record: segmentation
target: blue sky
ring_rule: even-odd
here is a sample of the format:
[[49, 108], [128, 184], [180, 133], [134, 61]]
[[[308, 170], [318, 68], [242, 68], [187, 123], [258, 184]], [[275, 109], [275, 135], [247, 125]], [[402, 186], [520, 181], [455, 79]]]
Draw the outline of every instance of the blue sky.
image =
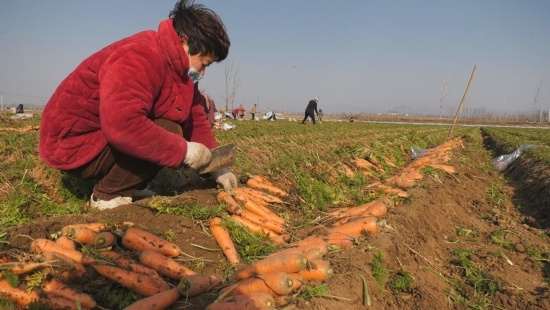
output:
[[[383, 113], [394, 110], [404, 113], [439, 113], [442, 84], [446, 81], [448, 91], [443, 111], [444, 115], [454, 115], [475, 65], [477, 69], [464, 108], [509, 113], [532, 111], [537, 97], [537, 109], [549, 110], [550, 103], [550, 0], [431, 1], [301, 0], [196, 0], [217, 12], [223, 19], [232, 42], [229, 56], [226, 61], [209, 67], [200, 85], [220, 106], [224, 103], [225, 85], [224, 68], [231, 61], [238, 70], [239, 84], [234, 104], [244, 104], [248, 110], [253, 103], [259, 103], [261, 109], [302, 112], [310, 98], [321, 96], [319, 107], [328, 113]], [[57, 86], [83, 59], [109, 43], [143, 30], [156, 29], [159, 21], [167, 17], [176, 0], [98, 0], [94, 1], [58, 0], [47, 1], [20, 0], [3, 2], [0, 17], [0, 87], [4, 106], [15, 103], [41, 104], [46, 102]]]

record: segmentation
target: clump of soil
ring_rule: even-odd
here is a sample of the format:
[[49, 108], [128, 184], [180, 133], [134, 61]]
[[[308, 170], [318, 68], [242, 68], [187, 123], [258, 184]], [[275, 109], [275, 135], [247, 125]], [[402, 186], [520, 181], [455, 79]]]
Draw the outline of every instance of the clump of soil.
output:
[[[298, 309], [366, 309], [366, 303], [361, 274], [366, 281], [372, 309], [466, 309], [470, 306], [504, 309], [550, 309], [549, 273], [548, 240], [542, 236], [544, 232], [548, 235], [549, 167], [529, 159], [520, 160], [503, 173], [484, 169], [482, 163], [491, 161], [486, 154], [474, 153], [467, 148], [454, 151], [451, 164], [458, 172], [453, 175], [442, 172], [426, 177], [408, 191], [411, 198], [393, 207], [385, 218], [389, 226], [380, 233], [357, 240], [351, 249], [330, 252], [327, 256], [334, 270], [334, 275], [327, 283], [329, 292], [321, 297], [305, 298], [301, 294], [289, 300]], [[222, 253], [205, 250], [201, 248], [217, 248], [216, 243], [204, 230], [200, 222], [179, 216], [160, 214], [147, 206], [148, 199], [111, 210], [80, 215], [41, 219], [34, 223], [8, 229], [10, 246], [0, 245], [0, 251], [28, 251], [30, 238], [48, 238], [63, 226], [80, 222], [105, 221], [116, 222], [129, 221], [156, 233], [173, 232], [173, 240], [186, 254], [190, 265], [200, 261], [200, 273], [226, 277], [225, 271], [229, 267]], [[189, 189], [176, 196], [182, 205], [196, 203], [216, 207], [216, 190], [212, 188]], [[216, 298], [216, 291], [176, 303], [171, 309], [202, 309]], [[412, 285], [401, 289], [392, 289], [390, 284], [404, 274], [411, 274]], [[85, 281], [80, 284], [82, 289], [92, 295], [98, 291], [97, 281]], [[493, 200], [490, 192], [505, 181], [508, 182], [499, 196], [510, 199]], [[295, 238], [304, 238], [314, 227], [306, 227], [293, 231]], [[378, 273], [373, 271], [374, 261], [379, 262], [387, 277], [377, 279]], [[485, 294], [478, 289], [492, 283], [491, 294]], [[474, 284], [469, 273], [481, 275]], [[290, 211], [291, 220], [301, 216]]]

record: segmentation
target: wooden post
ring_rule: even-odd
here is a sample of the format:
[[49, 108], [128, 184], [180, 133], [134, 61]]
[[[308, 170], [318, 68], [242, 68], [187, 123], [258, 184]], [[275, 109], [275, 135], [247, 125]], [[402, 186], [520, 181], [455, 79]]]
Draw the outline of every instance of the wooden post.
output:
[[461, 110], [464, 103], [466, 97], [468, 93], [473, 79], [476, 71], [477, 65], [475, 65], [465, 91], [455, 115], [453, 122], [453, 123], [449, 132], [448, 138], [450, 139], [452, 136], [453, 129]]

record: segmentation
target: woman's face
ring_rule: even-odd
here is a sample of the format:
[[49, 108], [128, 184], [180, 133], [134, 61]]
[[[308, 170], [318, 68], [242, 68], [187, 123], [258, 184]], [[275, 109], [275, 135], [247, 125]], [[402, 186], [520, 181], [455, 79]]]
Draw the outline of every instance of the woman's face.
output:
[[199, 54], [193, 55], [189, 55], [189, 48], [188, 44], [184, 43], [183, 42], [183, 47], [185, 51], [189, 56], [190, 62], [190, 67], [192, 67], [196, 69], [201, 75], [204, 75], [205, 73], [206, 68], [214, 62], [216, 61], [216, 58], [212, 55], [203, 55]]

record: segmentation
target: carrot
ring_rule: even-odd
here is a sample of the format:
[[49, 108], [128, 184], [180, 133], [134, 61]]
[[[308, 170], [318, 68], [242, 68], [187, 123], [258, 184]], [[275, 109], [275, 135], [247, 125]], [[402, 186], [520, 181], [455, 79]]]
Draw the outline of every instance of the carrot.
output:
[[338, 233], [353, 237], [358, 237], [366, 233], [378, 233], [380, 230], [381, 222], [378, 222], [378, 218], [373, 216], [368, 216], [361, 219], [347, 223], [338, 227], [335, 227], [328, 230], [328, 234], [334, 233]]
[[7, 271], [11, 272], [16, 275], [20, 275], [23, 274], [28, 273], [36, 269], [49, 265], [48, 263], [32, 262], [9, 262], [5, 263], [1, 263], [0, 266], [0, 271]]
[[98, 233], [94, 230], [85, 226], [71, 226], [66, 229], [64, 237], [65, 236], [66, 236], [78, 243], [88, 245], [93, 245], [96, 237]]
[[293, 285], [291, 289], [293, 291], [297, 290], [305, 284], [307, 283], [307, 281], [299, 272], [297, 273], [292, 273], [288, 275], [291, 276], [291, 277], [293, 281]]
[[160, 310], [165, 309], [172, 305], [179, 299], [181, 295], [179, 289], [176, 287], [169, 289], [139, 300], [128, 306], [123, 310]]
[[89, 295], [78, 291], [55, 279], [51, 279], [43, 283], [42, 290], [47, 293], [63, 297], [67, 299], [81, 304], [85, 308], [95, 308], [97, 305], [96, 301]]
[[129, 250], [139, 251], [149, 249], [156, 251], [164, 255], [169, 256], [177, 256], [181, 254], [181, 249], [176, 245], [164, 239], [144, 230], [132, 227], [127, 229], [122, 237], [121, 242], [122, 246]]
[[44, 269], [45, 272], [64, 279], [78, 279], [82, 277], [86, 273], [86, 269], [83, 264], [77, 262], [63, 254], [54, 251], [50, 251], [42, 254], [42, 261], [43, 261], [53, 267]]
[[252, 232], [262, 235], [266, 235], [277, 245], [283, 244], [285, 242], [291, 237], [287, 234], [279, 235], [273, 231], [261, 226], [254, 223], [237, 215], [232, 215], [231, 217], [234, 221], [238, 222]]
[[75, 301], [65, 298], [65, 297], [53, 294], [45, 294], [45, 296], [39, 301], [46, 304], [52, 309], [75, 310], [86, 309], [88, 308], [79, 307]]
[[226, 209], [229, 213], [238, 215], [242, 212], [242, 208], [234, 199], [229, 193], [222, 191], [217, 196], [217, 200], [219, 204], [225, 203], [226, 205]]
[[316, 259], [321, 259], [324, 255], [320, 249], [314, 248], [304, 251], [296, 247], [291, 247], [271, 254], [268, 256], [274, 256], [288, 253], [297, 252], [303, 253], [306, 258], [308, 261]]
[[243, 192], [243, 187], [238, 188], [234, 189], [233, 190], [233, 195], [238, 194], [244, 195], [246, 198], [264, 207], [266, 207], [269, 203], [265, 200], [251, 194], [245, 190]]
[[227, 302], [213, 303], [209, 305], [204, 309], [208, 310], [271, 310], [276, 309], [271, 306], [258, 306], [254, 305], [253, 301], [245, 300], [238, 301], [232, 302]]
[[53, 241], [47, 239], [43, 239], [39, 238], [32, 241], [30, 247], [31, 251], [36, 254], [41, 254], [52, 251], [62, 254], [79, 263], [86, 265], [92, 264], [94, 261], [93, 257], [86, 255], [79, 251], [63, 247], [57, 244]]
[[118, 267], [94, 264], [92, 266], [96, 272], [109, 279], [143, 296], [151, 296], [166, 290], [171, 289], [168, 283], [162, 279], [148, 276], [122, 269]]
[[[282, 225], [284, 224], [285, 220], [280, 217], [268, 208], [257, 203], [244, 194], [238, 192], [233, 194], [234, 200], [247, 210], [250, 212], [274, 221]], [[242, 215], [243, 214], [237, 214]]]
[[108, 228], [108, 224], [99, 222], [94, 222], [96, 223], [84, 223], [67, 225], [63, 227], [62, 227], [61, 231], [62, 235], [66, 235], [68, 230], [72, 228], [77, 228], [84, 227], [92, 230], [96, 232], [98, 232], [104, 229]]
[[252, 264], [242, 267], [233, 273], [232, 278], [235, 280], [240, 280], [252, 277], [253, 276], [267, 274], [276, 271], [289, 273], [293, 273], [306, 268], [307, 260], [303, 252], [290, 252], [288, 253], [281, 253], [278, 255], [271, 255]]
[[322, 282], [327, 281], [330, 276], [332, 276], [333, 272], [329, 265], [328, 261], [320, 260], [313, 260], [308, 263], [310, 266], [309, 268], [301, 270], [298, 273], [305, 279], [309, 281], [315, 281]]
[[283, 202], [279, 197], [266, 193], [262, 191], [251, 188], [245, 187], [243, 187], [239, 190], [253, 196], [254, 196], [265, 201], [269, 203], [283, 203]]
[[334, 233], [330, 233], [327, 237], [327, 241], [326, 242], [331, 245], [335, 245], [342, 249], [346, 249], [350, 248], [353, 244], [352, 241], [353, 237], [337, 232], [332, 232]]
[[106, 258], [116, 266], [123, 269], [137, 273], [149, 276], [155, 278], [161, 278], [158, 272], [126, 256], [115, 251], [110, 250], [108, 251], [102, 251], [99, 256]]
[[281, 197], [285, 197], [289, 194], [288, 193], [271, 182], [265, 178], [258, 175], [256, 175], [247, 181], [247, 186], [261, 190], [265, 190], [277, 196]]
[[284, 295], [289, 295], [292, 291], [293, 283], [292, 278], [287, 273], [279, 271], [273, 272], [246, 279], [240, 282], [235, 286], [227, 287], [220, 292], [225, 296], [229, 296], [252, 293], [263, 292], [269, 293], [273, 296]]
[[192, 275], [196, 275], [197, 273], [190, 269], [180, 264], [173, 259], [155, 251], [156, 250], [144, 250], [139, 254], [139, 259], [140, 263], [154, 270], [163, 275], [172, 279], [179, 280], [183, 279], [186, 276]]
[[340, 210], [333, 212], [329, 214], [331, 217], [336, 218], [350, 217], [364, 214], [365, 215], [369, 215], [370, 212], [372, 215], [379, 216], [385, 215], [387, 212], [387, 205], [391, 206], [392, 200], [387, 196], [380, 199], [376, 200], [354, 207], [344, 210]]
[[442, 170], [450, 174], [455, 174], [456, 172], [455, 168], [453, 166], [441, 164], [430, 164], [433, 168]]
[[6, 279], [0, 279], [0, 294], [5, 295], [8, 299], [13, 301], [18, 307], [23, 308], [28, 306], [32, 303], [36, 302], [40, 299], [38, 293], [35, 291], [27, 292], [24, 290], [17, 287], [12, 287]]
[[228, 260], [232, 265], [236, 265], [240, 264], [240, 259], [235, 246], [228, 231], [225, 227], [221, 225], [221, 220], [218, 216], [210, 220], [209, 227], [212, 235]]
[[251, 305], [259, 307], [270, 307], [274, 305], [274, 298], [270, 294], [263, 292], [258, 292], [256, 293], [252, 293], [244, 294], [229, 296], [220, 301], [223, 303], [227, 303], [246, 302]]
[[277, 222], [276, 222], [270, 218], [263, 217], [247, 210], [243, 210], [240, 215], [242, 217], [256, 224], [266, 228], [279, 234], [285, 234], [286, 230], [283, 225]]
[[212, 289], [216, 286], [220, 284], [220, 282], [215, 276], [195, 275], [188, 275], [183, 278], [178, 285], [178, 288], [182, 296], [191, 297], [197, 296]]
[[76, 250], [76, 243], [71, 239], [66, 236], [59, 236], [55, 241], [55, 242], [63, 247], [69, 248], [75, 250]]
[[315, 236], [311, 236], [299, 241], [294, 243], [293, 245], [305, 252], [311, 249], [318, 249], [323, 255], [327, 253], [328, 251], [328, 243], [321, 237]]
[[98, 249], [107, 248], [115, 245], [117, 239], [115, 234], [111, 232], [107, 231], [102, 231], [97, 233], [93, 243], [94, 247]]

